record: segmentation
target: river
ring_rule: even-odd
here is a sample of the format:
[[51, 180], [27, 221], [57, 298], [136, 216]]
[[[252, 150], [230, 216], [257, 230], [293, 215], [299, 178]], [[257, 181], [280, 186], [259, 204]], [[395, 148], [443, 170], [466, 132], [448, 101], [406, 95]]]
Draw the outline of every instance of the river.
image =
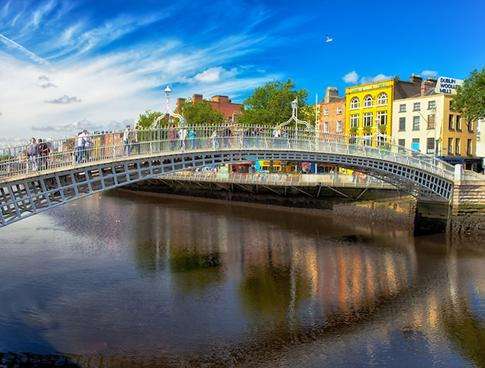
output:
[[383, 224], [364, 225], [350, 219], [336, 218], [322, 213], [255, 205], [165, 197], [156, 198], [117, 192], [86, 198], [0, 229], [0, 362], [28, 360], [75, 367], [182, 367], [186, 366], [303, 367], [440, 367], [485, 366], [485, 247], [462, 240], [452, 240], [444, 235], [414, 237], [407, 231]]

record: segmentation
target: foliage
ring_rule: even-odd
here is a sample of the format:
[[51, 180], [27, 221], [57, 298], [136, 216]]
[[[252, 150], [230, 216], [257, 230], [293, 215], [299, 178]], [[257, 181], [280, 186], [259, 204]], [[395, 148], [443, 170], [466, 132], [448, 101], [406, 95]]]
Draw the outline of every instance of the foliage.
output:
[[[146, 110], [143, 114], [140, 114], [138, 119], [137, 126], [140, 129], [148, 129], [152, 126], [156, 119], [163, 115], [161, 112], [157, 111]], [[159, 125], [163, 125], [168, 123], [167, 119], [163, 118]]]
[[224, 122], [224, 118], [223, 114], [213, 109], [208, 101], [199, 101], [195, 103], [187, 99], [179, 108], [179, 113], [185, 117], [187, 124], [195, 125], [220, 124]]
[[457, 88], [457, 92], [452, 101], [452, 107], [454, 111], [459, 111], [469, 120], [477, 120], [485, 117], [485, 68], [479, 71], [475, 69], [468, 78], [464, 81], [463, 85]]
[[[245, 108], [243, 113], [237, 120], [243, 124], [276, 125], [288, 120], [291, 116], [292, 111], [291, 102], [298, 96], [298, 102], [299, 110], [304, 109], [306, 105], [307, 91], [303, 89], [299, 90], [294, 90], [294, 83], [290, 80], [283, 82], [269, 82], [262, 86], [255, 89], [252, 95], [244, 101]], [[314, 119], [310, 119], [312, 122]]]
[[[315, 121], [316, 112], [318, 115], [318, 108], [314, 105], [307, 105], [299, 109], [299, 113], [298, 115], [299, 119], [303, 120], [314, 125]], [[317, 117], [318, 121], [319, 117]]]

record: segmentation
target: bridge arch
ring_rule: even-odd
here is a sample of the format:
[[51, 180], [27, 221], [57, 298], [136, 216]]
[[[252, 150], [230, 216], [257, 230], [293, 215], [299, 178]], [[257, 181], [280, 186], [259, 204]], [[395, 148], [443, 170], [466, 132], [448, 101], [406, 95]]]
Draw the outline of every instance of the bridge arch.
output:
[[0, 183], [0, 202], [1, 206], [0, 223], [1, 227], [49, 209], [92, 194], [157, 177], [166, 173], [217, 164], [234, 163], [252, 160], [281, 160], [302, 162], [307, 161], [333, 164], [357, 170], [382, 179], [398, 187], [415, 195], [441, 201], [449, 201], [452, 195], [453, 183], [450, 179], [431, 171], [426, 165], [418, 166], [411, 161], [407, 164], [384, 157], [363, 156], [350, 151], [343, 153], [330, 149], [323, 149], [313, 142], [308, 142], [306, 149], [274, 144], [268, 145], [266, 141], [264, 147], [247, 147], [237, 144], [225, 148], [197, 149], [174, 152], [159, 152], [133, 156], [125, 156], [103, 161], [85, 163], [39, 173], [35, 172]]

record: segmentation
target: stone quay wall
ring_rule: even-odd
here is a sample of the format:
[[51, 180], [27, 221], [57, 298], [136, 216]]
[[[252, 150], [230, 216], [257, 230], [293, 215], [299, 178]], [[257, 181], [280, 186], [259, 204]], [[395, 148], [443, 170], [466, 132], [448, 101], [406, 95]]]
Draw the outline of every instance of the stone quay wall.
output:
[[455, 184], [452, 199], [450, 224], [452, 233], [479, 235], [485, 235], [485, 179], [475, 179], [473, 180], [462, 180]]

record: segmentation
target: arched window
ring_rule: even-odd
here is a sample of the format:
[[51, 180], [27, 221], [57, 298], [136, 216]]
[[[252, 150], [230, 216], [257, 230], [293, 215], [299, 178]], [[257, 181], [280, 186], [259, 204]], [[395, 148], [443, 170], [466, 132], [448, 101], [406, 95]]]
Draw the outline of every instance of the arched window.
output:
[[355, 97], [351, 99], [350, 106], [351, 109], [358, 109], [360, 104], [359, 101], [360, 100], [356, 97]]
[[371, 96], [370, 95], [366, 95], [368, 96], [365, 96], [364, 101], [364, 107], [371, 107], [373, 102], [373, 100]]
[[388, 97], [386, 93], [379, 93], [377, 101], [378, 101], [378, 105], [386, 105], [388, 101]]

